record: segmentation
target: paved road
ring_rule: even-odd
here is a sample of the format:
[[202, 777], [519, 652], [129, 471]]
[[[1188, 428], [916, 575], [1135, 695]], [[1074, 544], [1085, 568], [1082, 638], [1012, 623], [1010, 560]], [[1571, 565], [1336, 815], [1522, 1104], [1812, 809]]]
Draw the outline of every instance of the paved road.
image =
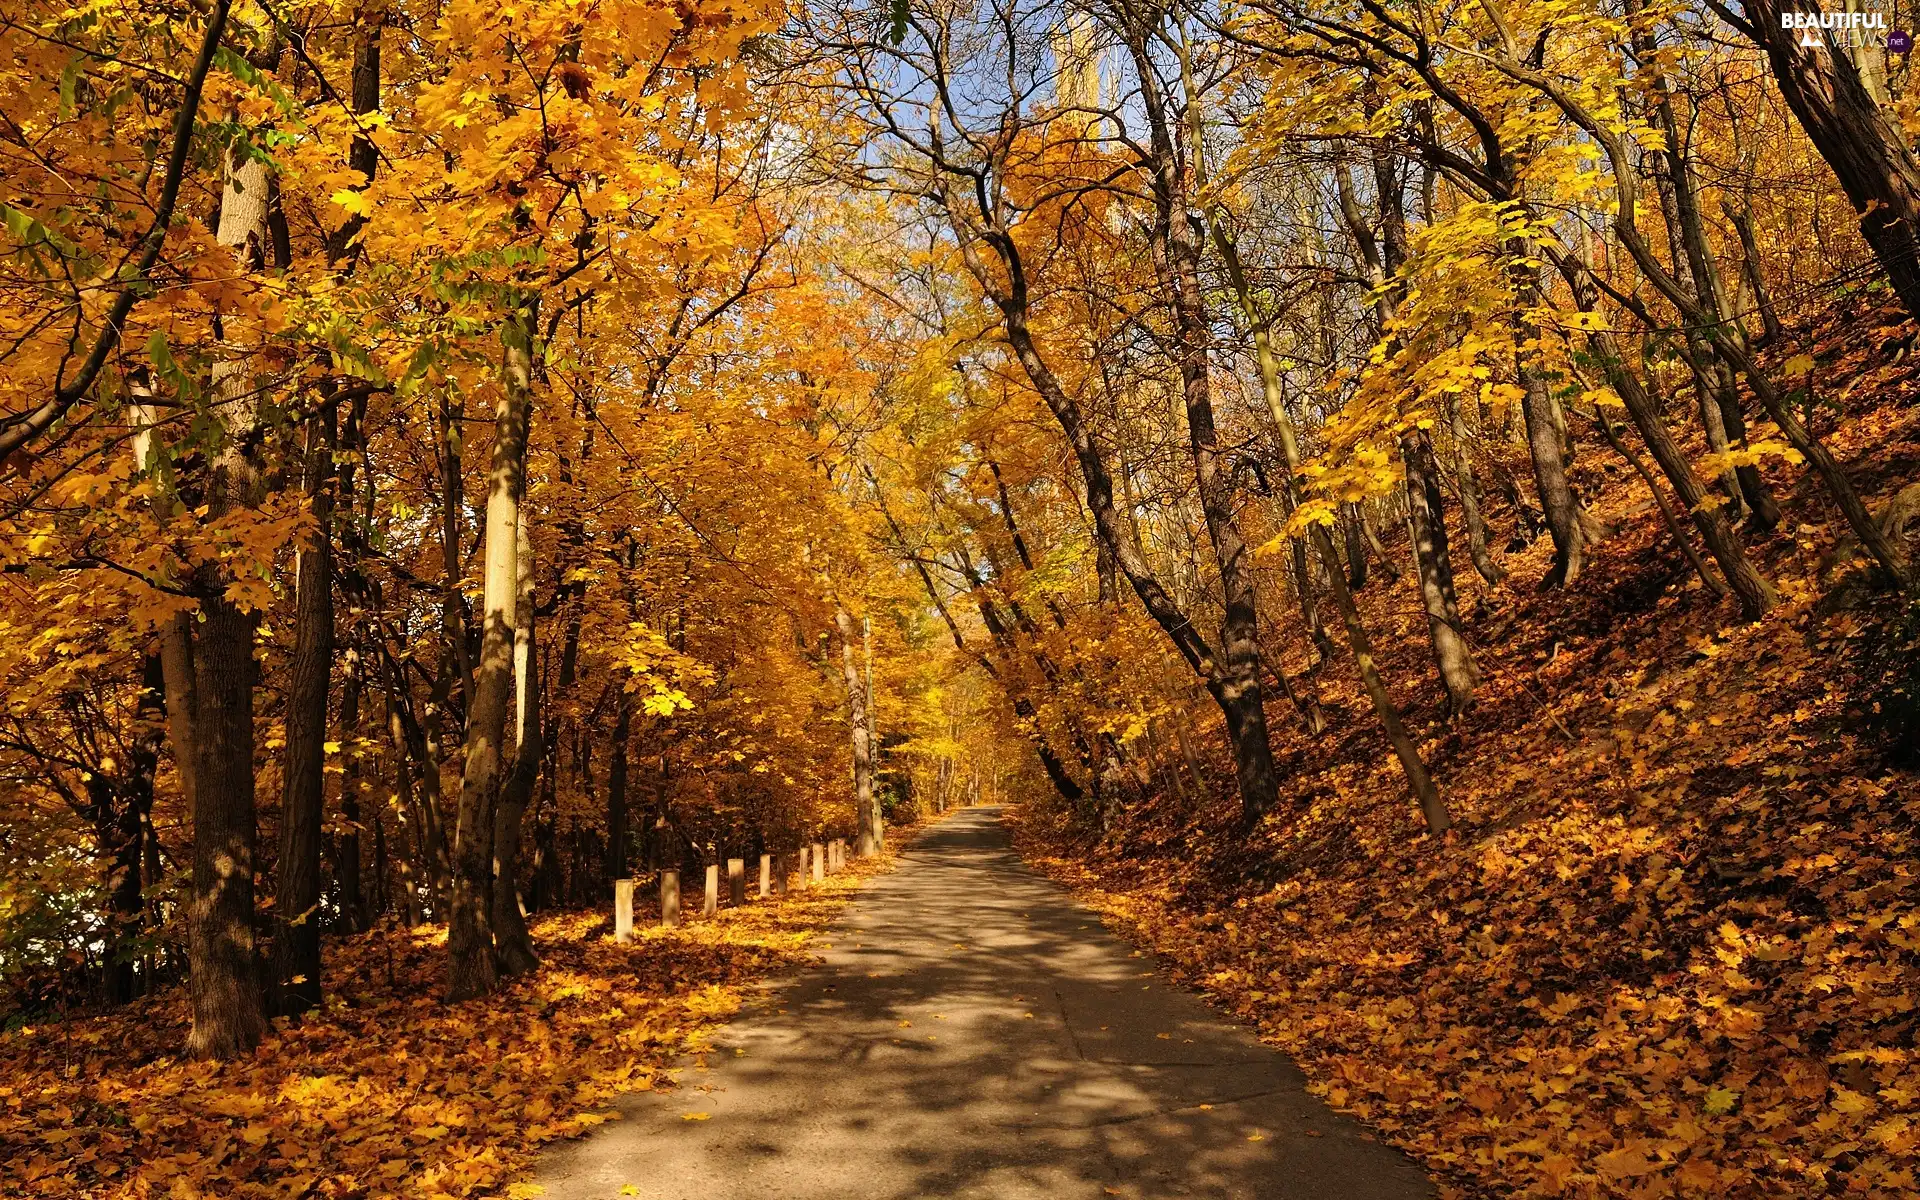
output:
[[1302, 1091], [1302, 1076], [1289, 1062], [1188, 994], [1165, 986], [1151, 967], [1059, 888], [1029, 871], [1012, 850], [996, 809], [974, 809], [937, 826], [906, 853], [898, 871], [875, 880], [844, 915], [821, 965], [779, 984], [718, 1035], [708, 1070], [686, 1070], [680, 1090], [629, 1097], [622, 1119], [551, 1152], [535, 1177], [549, 1200], [606, 1200], [635, 1195], [663, 1200], [889, 1200], [912, 1197], [1022, 1198], [1207, 1197], [1271, 1200], [1416, 1200], [1433, 1195], [1420, 1170]]

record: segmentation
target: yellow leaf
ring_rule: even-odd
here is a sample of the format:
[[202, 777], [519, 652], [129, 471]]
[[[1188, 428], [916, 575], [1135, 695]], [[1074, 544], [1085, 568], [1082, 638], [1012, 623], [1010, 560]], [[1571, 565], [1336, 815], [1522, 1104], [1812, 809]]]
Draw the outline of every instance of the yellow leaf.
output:
[[1849, 1115], [1855, 1115], [1869, 1111], [1875, 1107], [1875, 1101], [1870, 1097], [1844, 1087], [1836, 1087], [1831, 1106], [1835, 1111]]
[[1651, 1173], [1657, 1166], [1648, 1159], [1643, 1150], [1638, 1145], [1628, 1145], [1598, 1156], [1594, 1163], [1602, 1174], [1614, 1178], [1627, 1178]]

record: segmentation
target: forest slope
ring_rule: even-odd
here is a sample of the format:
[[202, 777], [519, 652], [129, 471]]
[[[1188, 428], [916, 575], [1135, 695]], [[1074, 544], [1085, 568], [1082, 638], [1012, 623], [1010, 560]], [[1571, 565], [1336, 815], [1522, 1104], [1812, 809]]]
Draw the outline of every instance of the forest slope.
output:
[[[1291, 710], [1271, 710], [1287, 799], [1252, 839], [1241, 838], [1222, 747], [1203, 804], [1164, 788], [1149, 806], [1118, 812], [1097, 845], [1041, 805], [1024, 811], [1024, 849], [1134, 937], [1302, 1061], [1317, 1094], [1367, 1120], [1467, 1195], [1710, 1196], [1913, 1195], [1920, 1155], [1920, 1058], [1914, 1047], [1920, 947], [1914, 844], [1920, 789], [1898, 762], [1904, 654], [1912, 634], [1891, 601], [1860, 608], [1817, 490], [1785, 466], [1771, 480], [1789, 499], [1781, 534], [1754, 544], [1784, 600], [1763, 622], [1743, 624], [1689, 575], [1639, 480], [1591, 447], [1579, 462], [1586, 493], [1614, 528], [1576, 591], [1534, 592], [1548, 562], [1545, 539], [1510, 560], [1509, 584], [1471, 603], [1467, 629], [1487, 678], [1474, 711], [1447, 728], [1413, 583], [1372, 583], [1361, 595], [1391, 680], [1423, 680], [1411, 709], [1458, 825], [1440, 844], [1424, 835], [1384, 741], [1370, 722], [1333, 720], [1340, 738], [1307, 738]], [[1920, 463], [1920, 415], [1905, 401], [1910, 371], [1870, 316], [1821, 332], [1813, 390], [1855, 397], [1822, 422], [1880, 507]], [[1366, 704], [1348, 664], [1336, 660], [1318, 679], [1323, 704], [1360, 717]]]

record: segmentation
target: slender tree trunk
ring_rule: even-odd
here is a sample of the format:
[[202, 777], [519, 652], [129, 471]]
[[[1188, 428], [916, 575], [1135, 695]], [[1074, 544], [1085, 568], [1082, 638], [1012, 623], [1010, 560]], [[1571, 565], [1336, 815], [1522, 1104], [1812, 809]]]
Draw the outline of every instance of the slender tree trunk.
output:
[[878, 852], [879, 834], [874, 826], [875, 806], [873, 802], [872, 753], [869, 700], [859, 665], [856, 633], [851, 616], [843, 608], [835, 606], [835, 624], [841, 640], [842, 673], [848, 698], [852, 768], [858, 839], [858, 854], [864, 858]]
[[467, 714], [466, 757], [459, 798], [449, 919], [449, 998], [459, 1000], [492, 992], [497, 981], [489, 904], [493, 866], [491, 850], [494, 811], [502, 784], [502, 759], [508, 709], [513, 690], [519, 512], [523, 491], [532, 379], [533, 336], [537, 323], [536, 300], [527, 297], [503, 322], [504, 363], [488, 483], [481, 653], [473, 677], [473, 692]]
[[[341, 835], [336, 869], [343, 915], [350, 930], [360, 932], [369, 927], [370, 917], [362, 874], [362, 810], [360, 800], [362, 772], [358, 742], [361, 702], [364, 685], [364, 674], [358, 646], [350, 645], [344, 657], [344, 676], [340, 710], [341, 743], [343, 756], [341, 782], [341, 813], [345, 827]], [[376, 863], [375, 888], [384, 888], [383, 866]]]
[[1358, 527], [1375, 560], [1379, 565], [1381, 573], [1389, 584], [1396, 584], [1400, 577], [1400, 571], [1392, 556], [1381, 542], [1365, 504], [1361, 503], [1354, 506]]
[[516, 688], [516, 752], [513, 767], [502, 788], [496, 811], [493, 845], [492, 925], [496, 943], [496, 965], [501, 975], [528, 973], [539, 965], [524, 917], [518, 888], [521, 833], [525, 811], [537, 781], [544, 750], [535, 631], [534, 556], [525, 513], [518, 520], [517, 543], [514, 664]]
[[1354, 591], [1364, 590], [1368, 577], [1369, 551], [1363, 533], [1358, 505], [1350, 502], [1342, 502], [1339, 523], [1345, 555], [1348, 587]]
[[1750, 199], [1743, 197], [1741, 208], [1723, 200], [1723, 211], [1734, 228], [1742, 250], [1742, 268], [1762, 320], [1762, 334], [1756, 345], [1764, 346], [1777, 343], [1785, 332], [1761, 268], [1761, 259], [1751, 220]]
[[1315, 525], [1312, 536], [1329, 573], [1333, 598], [1346, 630], [1352, 652], [1372, 707], [1381, 721], [1413, 795], [1423, 814], [1429, 833], [1437, 837], [1452, 825], [1443, 801], [1375, 665], [1369, 637], [1344, 578], [1340, 576], [1331, 540], [1324, 526]]
[[196, 738], [195, 671], [193, 661], [193, 615], [181, 612], [163, 622], [160, 632], [160, 652], [165, 682], [167, 730], [186, 817], [190, 823], [196, 808], [195, 768], [198, 760]]
[[1633, 422], [1688, 513], [1727, 583], [1739, 600], [1744, 617], [1756, 621], [1775, 601], [1775, 591], [1754, 567], [1722, 507], [1707, 498], [1686, 457], [1662, 419], [1657, 401], [1644, 390], [1636, 376], [1628, 369], [1610, 334], [1596, 333], [1590, 336], [1590, 347], [1603, 365], [1610, 385], [1621, 398]]
[[[341, 743], [344, 751], [340, 806], [345, 827], [339, 842], [336, 869], [345, 926], [354, 933], [368, 928], [370, 915], [363, 889], [361, 853], [360, 766], [357, 742], [364, 671], [359, 657], [361, 624], [357, 617], [352, 621], [341, 707]], [[381, 94], [381, 37], [386, 13], [377, 9], [361, 16], [355, 39], [350, 84], [352, 111], [361, 116], [379, 111]], [[349, 451], [338, 473], [338, 495], [344, 502], [347, 534], [342, 543], [357, 551], [362, 545], [355, 520], [354, 452], [366, 456], [365, 399], [354, 403], [347, 418], [345, 444]], [[326, 251], [328, 265], [341, 273], [351, 272], [358, 251], [353, 242], [366, 223], [366, 215], [355, 212], [328, 236]], [[380, 155], [370, 136], [359, 133], [349, 146], [348, 165], [370, 184], [379, 167]], [[376, 885], [384, 908], [385, 890], [384, 835], [376, 813]], [[351, 561], [343, 577], [343, 588], [351, 594], [367, 590], [358, 561]], [[319, 994], [317, 984], [313, 992], [316, 1004]], [[324, 723], [324, 695], [321, 706]]]
[[473, 665], [470, 658], [467, 612], [461, 592], [462, 574], [461, 532], [464, 507], [463, 490], [463, 434], [448, 391], [441, 390], [437, 413], [440, 438], [441, 489], [441, 537], [443, 580], [442, 621], [445, 650], [453, 667], [461, 714], [471, 705], [473, 684]]
[[[883, 803], [877, 784], [878, 760], [882, 745], [877, 730], [878, 712], [875, 694], [872, 622], [869, 616], [862, 619], [862, 634], [864, 657], [864, 692], [869, 764], [868, 772], [869, 780], [867, 804], [869, 810], [866, 820], [873, 834], [874, 854], [885, 850], [886, 836]], [[1047, 602], [1056, 620], [1064, 629], [1065, 621], [1053, 598], [1049, 596]]]
[[368, 905], [363, 901], [362, 910], [366, 917], [362, 924], [369, 926], [377, 919], [391, 910], [389, 888], [389, 875], [390, 867], [384, 817], [377, 809], [372, 815], [373, 841], [373, 891], [371, 913], [367, 913]]
[[630, 840], [629, 799], [629, 742], [631, 726], [631, 701], [624, 688], [616, 687], [615, 704], [616, 708], [611, 750], [606, 803], [606, 817], [608, 840], [605, 869], [609, 879], [619, 879], [628, 876], [628, 844]]
[[104, 762], [88, 783], [95, 807], [94, 819], [100, 848], [107, 863], [107, 921], [105, 941], [106, 997], [109, 1003], [122, 1004], [134, 999], [137, 982], [137, 948], [146, 914], [142, 883], [144, 858], [148, 852], [156, 767], [164, 735], [162, 664], [157, 652], [146, 655], [127, 761], [110, 774]]
[[[1578, 505], [1566, 473], [1565, 449], [1552, 413], [1552, 401], [1546, 380], [1523, 353], [1516, 367], [1522, 391], [1521, 408], [1525, 426], [1527, 447], [1545, 522], [1555, 548], [1554, 563], [1541, 586], [1568, 586], [1576, 580], [1584, 562], [1585, 532], [1578, 513]], [[1515, 334], [1523, 339], [1530, 334], [1522, 330]]]
[[318, 532], [300, 554], [297, 576], [295, 640], [287, 687], [280, 850], [274, 913], [274, 945], [279, 1011], [295, 1015], [321, 1003], [319, 914], [322, 834], [325, 798], [325, 749], [333, 641], [331, 546], [333, 421], [330, 413], [310, 423], [306, 484]]
[[1431, 645], [1439, 675], [1448, 695], [1450, 711], [1456, 715], [1466, 711], [1479, 678], [1478, 667], [1461, 631], [1442, 500], [1432, 448], [1423, 430], [1413, 430], [1403, 436], [1401, 444], [1415, 566], [1429, 629]]
[[[1269, 415], [1283, 447], [1283, 456], [1291, 461], [1299, 457], [1297, 435], [1285, 399], [1278, 358], [1273, 349], [1270, 329], [1258, 310], [1233, 239], [1219, 220], [1210, 218], [1213, 239], [1226, 266], [1229, 281], [1252, 335], [1263, 395]], [[1320, 613], [1304, 538], [1291, 538], [1289, 556], [1297, 602], [1319, 661], [1323, 663], [1332, 658], [1333, 648]], [[1282, 489], [1288, 517], [1298, 502], [1290, 473]]]
[[1194, 481], [1221, 585], [1223, 612], [1217, 657], [1209, 666], [1206, 682], [1225, 718], [1245, 819], [1256, 822], [1275, 806], [1278, 788], [1264, 709], [1258, 636], [1257, 596], [1250, 554], [1238, 526], [1230, 477], [1221, 467], [1221, 451], [1211, 394], [1210, 317], [1200, 271], [1201, 247], [1187, 190], [1187, 174], [1143, 36], [1133, 36], [1128, 43], [1140, 79], [1146, 83], [1140, 94], [1151, 138], [1156, 218], [1150, 230], [1156, 269], [1173, 302], [1173, 321]]
[[1629, 464], [1646, 486], [1670, 534], [1702, 584], [1717, 597], [1724, 597], [1730, 593], [1727, 584], [1707, 566], [1693, 546], [1680, 521], [1654, 477], [1643, 461], [1621, 437], [1602, 408], [1596, 408], [1595, 424], [1604, 438]]
[[1470, 557], [1477, 571], [1488, 585], [1497, 585], [1505, 578], [1506, 572], [1492, 557], [1482, 503], [1482, 492], [1472, 461], [1469, 445], [1469, 432], [1462, 414], [1462, 408], [1457, 394], [1449, 393], [1446, 400], [1454, 447], [1453, 472], [1458, 483], [1463, 521], [1467, 533]]
[[[362, 12], [355, 42], [350, 81], [352, 111], [363, 116], [376, 112], [380, 106], [381, 66], [381, 26], [386, 18], [384, 12], [376, 8], [371, 14]], [[329, 236], [326, 249], [329, 264], [338, 267], [354, 251], [351, 243], [365, 225], [366, 217], [356, 212]], [[380, 159], [377, 148], [369, 136], [355, 136], [349, 148], [348, 166], [370, 182], [377, 170]]]
[[[401, 665], [390, 653], [385, 656], [388, 685], [390, 735], [396, 750], [396, 787], [404, 808], [411, 810], [415, 818], [415, 848], [427, 874], [426, 882], [436, 918], [442, 917], [451, 891], [453, 867], [446, 836], [445, 801], [441, 789], [438, 748], [412, 710], [412, 701]], [[419, 772], [416, 787], [415, 767]]]

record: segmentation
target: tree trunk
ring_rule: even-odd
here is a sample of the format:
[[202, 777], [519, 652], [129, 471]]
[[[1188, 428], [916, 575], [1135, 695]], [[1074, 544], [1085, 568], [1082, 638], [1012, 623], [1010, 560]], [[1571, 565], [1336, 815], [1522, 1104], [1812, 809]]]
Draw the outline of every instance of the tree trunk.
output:
[[167, 730], [186, 817], [190, 824], [196, 808], [195, 768], [198, 758], [195, 735], [195, 671], [193, 661], [193, 615], [180, 612], [166, 621], [160, 629], [160, 653], [165, 684]]
[[[1371, 704], [1384, 729], [1432, 834], [1437, 836], [1451, 825], [1443, 802], [1374, 664], [1369, 638], [1335, 554], [1333, 543], [1325, 524], [1314, 523], [1309, 532], [1328, 575], [1330, 589], [1347, 635], [1350, 649]], [[1377, 290], [1375, 304], [1381, 332], [1390, 328], [1395, 302], [1391, 286], [1405, 252], [1404, 220], [1391, 164], [1384, 155], [1377, 155], [1374, 164], [1381, 201], [1382, 237], [1376, 240], [1362, 213], [1344, 164], [1336, 162], [1335, 179], [1343, 218]], [[1282, 439], [1288, 470], [1290, 496], [1298, 494], [1304, 463], [1296, 439], [1288, 435]]]
[[1761, 269], [1761, 259], [1751, 222], [1749, 201], [1743, 197], [1741, 208], [1735, 208], [1729, 201], [1723, 201], [1723, 211], [1734, 228], [1742, 250], [1742, 269], [1762, 320], [1762, 334], [1756, 345], [1764, 346], [1778, 342], [1785, 332]]
[[1472, 462], [1468, 439], [1469, 435], [1457, 394], [1449, 393], [1446, 400], [1454, 447], [1453, 471], [1458, 485], [1463, 521], [1467, 532], [1470, 557], [1477, 571], [1488, 585], [1497, 585], [1505, 578], [1506, 572], [1492, 557], [1483, 509], [1481, 488]]
[[[255, 957], [254, 900], [257, 836], [254, 787], [253, 650], [256, 616], [227, 596], [231, 573], [216, 562], [195, 570], [195, 590], [202, 601], [198, 633], [192, 653], [194, 673], [194, 870], [188, 932], [193, 1023], [186, 1048], [197, 1057], [227, 1058], [253, 1050], [265, 1028]], [[207, 494], [208, 520], [257, 504], [261, 474], [248, 449], [259, 405], [248, 347], [238, 337], [240, 320], [223, 314], [218, 333], [224, 348], [212, 371], [210, 387], [224, 425], [226, 441], [215, 462]], [[269, 241], [269, 173], [263, 161], [229, 154], [217, 238], [232, 253], [239, 270], [251, 273], [264, 269]]]
[[441, 474], [441, 540], [443, 579], [442, 612], [443, 649], [453, 670], [460, 713], [464, 715], [471, 703], [474, 683], [470, 654], [467, 610], [461, 592], [462, 577], [461, 531], [463, 508], [463, 433], [452, 407], [449, 393], [443, 389], [439, 397], [438, 410]]
[[[1554, 562], [1542, 584], [1543, 588], [1573, 584], [1584, 563], [1585, 532], [1578, 514], [1578, 505], [1566, 473], [1565, 449], [1552, 413], [1552, 400], [1546, 380], [1526, 358], [1524, 349], [1517, 368], [1523, 395], [1521, 404], [1528, 452], [1545, 521], [1555, 549]], [[1526, 333], [1516, 330], [1517, 336], [1524, 338]]]
[[631, 703], [629, 694], [616, 683], [616, 713], [612, 740], [606, 804], [608, 839], [605, 868], [608, 880], [626, 878], [628, 871], [628, 851], [630, 839], [628, 791], [629, 783], [629, 741], [631, 725]]
[[488, 899], [492, 877], [491, 833], [502, 780], [502, 759], [508, 707], [513, 690], [519, 511], [523, 490], [532, 378], [533, 337], [537, 321], [537, 301], [527, 297], [503, 322], [503, 378], [497, 405], [487, 498], [481, 654], [475, 670], [466, 726], [466, 757], [459, 797], [449, 918], [449, 998], [459, 1000], [490, 993], [498, 983]]
[[496, 965], [501, 975], [517, 975], [536, 969], [539, 964], [524, 917], [518, 888], [521, 833], [525, 811], [537, 780], [544, 751], [535, 631], [534, 560], [527, 520], [522, 513], [517, 528], [517, 594], [515, 608], [516, 753], [513, 768], [501, 790], [496, 812], [493, 842], [492, 926], [496, 942]]
[[1422, 811], [1429, 833], [1437, 837], [1452, 826], [1446, 807], [1376, 668], [1366, 630], [1345, 580], [1340, 576], [1331, 540], [1323, 525], [1314, 525], [1312, 535], [1329, 573], [1332, 593], [1371, 704], [1380, 719], [1412, 792]]
[[[1775, 601], [1774, 590], [1751, 563], [1722, 506], [1709, 501], [1688, 460], [1666, 426], [1658, 399], [1648, 393], [1627, 363], [1611, 333], [1601, 330], [1588, 334], [1588, 348], [1601, 365], [1608, 383], [1628, 410], [1629, 416], [1687, 511], [1749, 621], [1759, 619]], [[1562, 272], [1568, 280], [1577, 307], [1584, 312], [1593, 308], [1599, 296], [1588, 265], [1577, 259], [1561, 259]]]
[[1424, 431], [1414, 430], [1402, 436], [1401, 442], [1414, 558], [1436, 666], [1448, 696], [1450, 712], [1457, 715], [1466, 711], [1479, 678], [1477, 667], [1461, 630], [1442, 500], [1432, 448]]
[[836, 604], [835, 622], [841, 641], [842, 672], [849, 703], [849, 722], [854, 793], [858, 835], [858, 854], [863, 857], [877, 853], [880, 844], [879, 833], [874, 824], [876, 812], [873, 800], [872, 753], [869, 700], [860, 669], [856, 637], [851, 616]]
[[1278, 787], [1265, 715], [1258, 637], [1257, 595], [1250, 555], [1238, 526], [1229, 474], [1221, 469], [1221, 453], [1211, 394], [1210, 353], [1210, 316], [1201, 277], [1201, 245], [1191, 215], [1186, 173], [1144, 39], [1132, 37], [1128, 46], [1143, 86], [1140, 94], [1151, 138], [1156, 218], [1149, 231], [1156, 271], [1172, 299], [1176, 350], [1185, 406], [1189, 448], [1197, 492], [1221, 586], [1223, 608], [1218, 657], [1207, 666], [1207, 684], [1225, 718], [1245, 819], [1252, 824], [1271, 810], [1276, 802]]
[[1595, 407], [1595, 424], [1604, 438], [1629, 464], [1646, 486], [1670, 534], [1702, 584], [1717, 597], [1723, 598], [1730, 593], [1727, 584], [1707, 566], [1693, 546], [1667, 498], [1643, 460], [1622, 439], [1602, 408]]
[[[360, 802], [361, 772], [358, 735], [364, 674], [358, 646], [350, 645], [344, 657], [345, 672], [340, 709], [340, 727], [343, 758], [340, 795], [342, 816], [345, 828], [341, 834], [336, 871], [343, 917], [349, 930], [359, 932], [368, 928], [370, 915], [362, 875], [362, 811]], [[383, 852], [374, 872], [375, 887], [384, 891]]]
[[1782, 27], [1781, 14], [1795, 10], [1779, 0], [1744, 0], [1752, 38], [1765, 51], [1781, 93], [1820, 154], [1829, 163], [1860, 219], [1860, 228], [1909, 316], [1920, 320], [1920, 165], [1893, 113], [1877, 103], [1855, 60], [1821, 31], [1814, 34], [1822, 43], [1817, 49], [1799, 46], [1797, 30]]
[[164, 738], [163, 698], [164, 678], [159, 654], [150, 652], [145, 658], [133, 732], [128, 749], [128, 760], [110, 772], [104, 762], [88, 782], [89, 792], [96, 792], [94, 817], [100, 849], [108, 865], [106, 888], [108, 906], [104, 953], [106, 961], [106, 997], [109, 1003], [124, 1004], [135, 997], [137, 949], [145, 916], [143, 889], [143, 861], [150, 847], [151, 817], [157, 761]]
[[1369, 553], [1367, 543], [1361, 527], [1361, 517], [1358, 505], [1351, 502], [1343, 502], [1340, 507], [1340, 526], [1346, 561], [1348, 587], [1354, 591], [1363, 590], [1367, 582]]
[[319, 1006], [322, 997], [318, 908], [321, 888], [321, 850], [325, 795], [325, 749], [333, 640], [331, 545], [333, 421], [330, 415], [310, 421], [306, 484], [318, 532], [300, 554], [296, 587], [295, 643], [287, 686], [281, 830], [276, 897], [273, 913], [278, 1011], [291, 1015]]
[[1718, 564], [1726, 582], [1738, 598], [1744, 618], [1756, 621], [1774, 603], [1775, 592], [1752, 564], [1721, 506], [1708, 500], [1687, 459], [1660, 415], [1659, 406], [1628, 368], [1610, 334], [1596, 332], [1589, 337], [1590, 347], [1602, 363], [1610, 385], [1623, 401], [1636, 428], [1691, 517], [1707, 548]]

